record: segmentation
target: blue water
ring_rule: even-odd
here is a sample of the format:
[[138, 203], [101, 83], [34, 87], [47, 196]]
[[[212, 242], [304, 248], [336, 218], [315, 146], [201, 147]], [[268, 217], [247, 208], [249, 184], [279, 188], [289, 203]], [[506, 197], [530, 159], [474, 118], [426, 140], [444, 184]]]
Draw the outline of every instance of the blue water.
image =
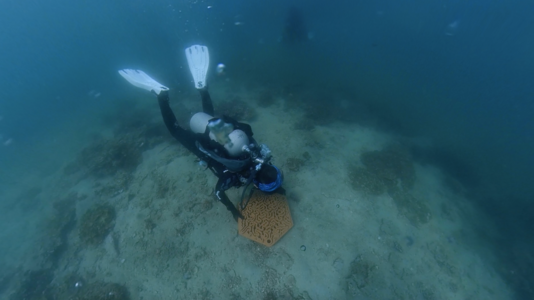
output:
[[[279, 42], [289, 3], [285, 1], [124, 1], [8, 0], [0, 2], [0, 131], [2, 137], [0, 151], [0, 168], [12, 169], [11, 161], [19, 162], [39, 151], [31, 146], [49, 131], [78, 113], [110, 110], [114, 105], [109, 99], [129, 97], [133, 91], [116, 72], [123, 68], [143, 69], [179, 92], [190, 82], [182, 52], [187, 45], [198, 43], [210, 46], [213, 62], [224, 61], [236, 78], [245, 77], [259, 82], [320, 87], [326, 91], [341, 91], [358, 107], [372, 115], [381, 130], [408, 137], [422, 137], [433, 141], [432, 149], [414, 149], [414, 154], [421, 162], [435, 165], [454, 177], [468, 188], [473, 203], [492, 219], [503, 238], [495, 241], [495, 251], [502, 260], [509, 261], [511, 250], [518, 241], [529, 251], [534, 251], [533, 230], [534, 168], [534, 38], [533, 4], [528, 1], [345, 1], [292, 1], [291, 5], [298, 7], [313, 38], [308, 41], [288, 45]], [[533, 297], [520, 282], [531, 282], [533, 274], [521, 273], [523, 280], [509, 281], [519, 298]], [[355, 111], [353, 122], [358, 123], [361, 112]], [[517, 264], [534, 262], [518, 260]]]

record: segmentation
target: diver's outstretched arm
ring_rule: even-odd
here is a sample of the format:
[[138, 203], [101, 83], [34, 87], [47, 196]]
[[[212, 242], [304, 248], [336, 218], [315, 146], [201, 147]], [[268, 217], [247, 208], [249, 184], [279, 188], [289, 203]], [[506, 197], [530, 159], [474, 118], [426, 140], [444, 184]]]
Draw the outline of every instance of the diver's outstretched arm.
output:
[[221, 176], [223, 177], [219, 177], [219, 179], [216, 185], [216, 189], [215, 194], [218, 200], [221, 201], [232, 214], [235, 220], [238, 221], [239, 218], [244, 219], [243, 215], [239, 212], [232, 202], [229, 199], [225, 193], [225, 190], [230, 187], [231, 187], [232, 183], [228, 181], [233, 179], [231, 177]]

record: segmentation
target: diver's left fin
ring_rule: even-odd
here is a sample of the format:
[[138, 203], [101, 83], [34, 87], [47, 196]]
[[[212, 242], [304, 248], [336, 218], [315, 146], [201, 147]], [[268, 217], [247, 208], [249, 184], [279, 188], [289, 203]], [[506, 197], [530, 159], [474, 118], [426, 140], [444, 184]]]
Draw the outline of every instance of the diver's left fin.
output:
[[205, 88], [207, 84], [206, 81], [207, 72], [209, 65], [209, 54], [207, 46], [197, 45], [193, 45], [193, 46], [186, 48], [185, 52], [190, 70], [193, 77], [194, 83], [196, 88], [199, 89]]
[[140, 70], [127, 69], [123, 69], [118, 71], [120, 75], [124, 78], [131, 84], [137, 87], [144, 89], [148, 91], [152, 91], [159, 95], [161, 91], [169, 90], [169, 88], [159, 83], [155, 80], [142, 71]]

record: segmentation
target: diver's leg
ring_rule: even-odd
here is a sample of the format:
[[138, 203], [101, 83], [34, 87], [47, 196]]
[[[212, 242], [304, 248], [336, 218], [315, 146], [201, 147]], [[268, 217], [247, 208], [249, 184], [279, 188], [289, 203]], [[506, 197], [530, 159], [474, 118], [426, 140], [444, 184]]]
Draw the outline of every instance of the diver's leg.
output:
[[195, 137], [193, 132], [184, 129], [180, 127], [174, 114], [170, 107], [169, 100], [169, 95], [168, 91], [161, 91], [158, 96], [158, 101], [160, 108], [161, 113], [165, 124], [172, 136], [176, 138], [180, 143], [193, 153], [198, 156], [200, 152], [195, 144]]
[[169, 131], [176, 139], [197, 156], [200, 154], [200, 150], [196, 147], [195, 142], [196, 139], [194, 133], [191, 132], [180, 127], [172, 110], [169, 104], [169, 89], [152, 78], [141, 70], [125, 69], [119, 70], [119, 74], [134, 86], [150, 91], [156, 94], [157, 96], [162, 116], [165, 124]]
[[199, 90], [202, 100], [203, 112], [209, 115], [213, 116], [214, 112], [213, 106], [208, 90], [206, 78], [207, 72], [209, 65], [209, 52], [207, 46], [197, 45], [193, 45], [193, 46], [186, 48], [185, 52], [191, 74], [192, 74], [194, 86]]
[[210, 95], [207, 87], [203, 87], [205, 88], [199, 89], [202, 101], [203, 112], [211, 116], [214, 116], [214, 109]]

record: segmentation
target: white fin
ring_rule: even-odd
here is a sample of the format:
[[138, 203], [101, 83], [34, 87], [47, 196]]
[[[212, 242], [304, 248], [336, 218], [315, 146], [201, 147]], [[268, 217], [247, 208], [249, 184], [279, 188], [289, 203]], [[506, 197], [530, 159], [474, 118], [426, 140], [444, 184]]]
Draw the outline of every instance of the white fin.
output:
[[188, 63], [194, 82], [196, 88], [199, 89], [206, 87], [206, 80], [207, 72], [209, 65], [209, 54], [207, 46], [194, 45], [185, 49], [185, 51]]
[[141, 70], [124, 69], [118, 71], [120, 75], [124, 78], [131, 84], [137, 87], [144, 89], [148, 91], [154, 91], [158, 95], [163, 90], [170, 90], [167, 87], [159, 83], [153, 79]]

